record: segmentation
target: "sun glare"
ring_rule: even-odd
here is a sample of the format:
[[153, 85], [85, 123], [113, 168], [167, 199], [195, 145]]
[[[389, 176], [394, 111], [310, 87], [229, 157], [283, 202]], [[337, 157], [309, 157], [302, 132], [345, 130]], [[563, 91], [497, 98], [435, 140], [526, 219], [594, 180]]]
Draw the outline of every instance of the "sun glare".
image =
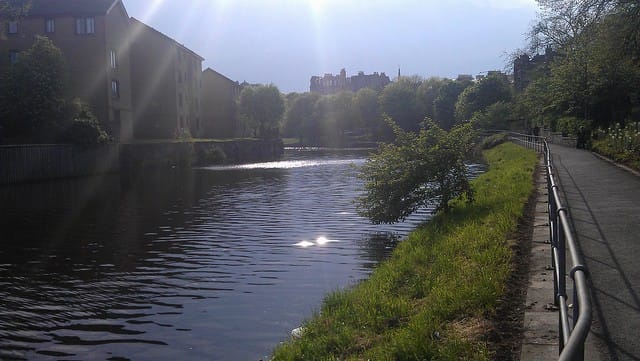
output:
[[322, 13], [325, 8], [326, 0], [308, 0], [309, 6], [313, 12], [315, 14]]
[[141, 15], [140, 20], [144, 22], [148, 22], [149, 20], [150, 19], [154, 17], [164, 2], [164, 0], [150, 0], [146, 6], [146, 11]]

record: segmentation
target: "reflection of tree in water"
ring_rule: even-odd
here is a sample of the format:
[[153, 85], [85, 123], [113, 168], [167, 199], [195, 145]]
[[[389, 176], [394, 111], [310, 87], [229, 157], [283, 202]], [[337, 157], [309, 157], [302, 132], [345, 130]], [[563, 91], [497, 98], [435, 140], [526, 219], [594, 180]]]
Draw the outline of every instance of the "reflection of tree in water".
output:
[[356, 242], [357, 246], [362, 249], [364, 261], [363, 265], [368, 268], [375, 268], [380, 262], [385, 260], [390, 257], [397, 244], [401, 241], [400, 237], [397, 233], [389, 232], [376, 232], [372, 233], [363, 234], [361, 239]]

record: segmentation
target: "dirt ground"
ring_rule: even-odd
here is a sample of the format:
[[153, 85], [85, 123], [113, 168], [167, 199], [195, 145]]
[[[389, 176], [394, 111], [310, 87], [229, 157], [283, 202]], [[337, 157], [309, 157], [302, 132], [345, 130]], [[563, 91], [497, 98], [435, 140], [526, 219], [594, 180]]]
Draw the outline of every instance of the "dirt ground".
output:
[[[524, 216], [519, 223], [517, 231], [508, 242], [514, 253], [513, 264], [513, 273], [508, 281], [505, 294], [499, 301], [495, 314], [487, 315], [492, 327], [486, 332], [487, 341], [496, 361], [506, 361], [519, 360], [523, 335], [525, 303], [528, 286], [529, 261], [530, 257], [537, 192], [534, 191], [525, 206]], [[538, 170], [533, 174], [537, 174]]]

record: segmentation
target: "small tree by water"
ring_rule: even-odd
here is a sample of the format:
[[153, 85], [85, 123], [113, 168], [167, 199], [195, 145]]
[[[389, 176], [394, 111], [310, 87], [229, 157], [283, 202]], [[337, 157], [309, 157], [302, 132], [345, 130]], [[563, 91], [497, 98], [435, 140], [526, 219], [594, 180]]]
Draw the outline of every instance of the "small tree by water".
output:
[[435, 205], [437, 210], [442, 210], [446, 212], [450, 209], [449, 201], [464, 194], [469, 202], [473, 200], [473, 193], [469, 183], [465, 161], [470, 155], [474, 147], [475, 132], [470, 124], [459, 125], [447, 132], [431, 121], [427, 121], [425, 126], [418, 133], [404, 131], [391, 120], [386, 119], [397, 137], [393, 144], [385, 144], [363, 165], [359, 176], [365, 182], [364, 189], [365, 193], [357, 201], [359, 214], [366, 217], [376, 224], [385, 223], [395, 223], [403, 220], [421, 207]]

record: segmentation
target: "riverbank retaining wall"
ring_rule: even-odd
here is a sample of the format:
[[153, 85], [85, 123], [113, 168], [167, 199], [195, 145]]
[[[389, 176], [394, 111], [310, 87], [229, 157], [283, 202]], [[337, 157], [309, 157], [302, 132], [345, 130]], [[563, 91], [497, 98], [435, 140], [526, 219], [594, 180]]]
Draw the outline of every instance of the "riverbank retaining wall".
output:
[[230, 163], [234, 164], [275, 160], [283, 155], [283, 145], [281, 140], [239, 139], [241, 140], [182, 142], [163, 142], [120, 144], [110, 144], [87, 147], [67, 145], [12, 145], [0, 146], [0, 184], [13, 184], [51, 179], [125, 172], [135, 172], [151, 168], [181, 168], [214, 164]]

